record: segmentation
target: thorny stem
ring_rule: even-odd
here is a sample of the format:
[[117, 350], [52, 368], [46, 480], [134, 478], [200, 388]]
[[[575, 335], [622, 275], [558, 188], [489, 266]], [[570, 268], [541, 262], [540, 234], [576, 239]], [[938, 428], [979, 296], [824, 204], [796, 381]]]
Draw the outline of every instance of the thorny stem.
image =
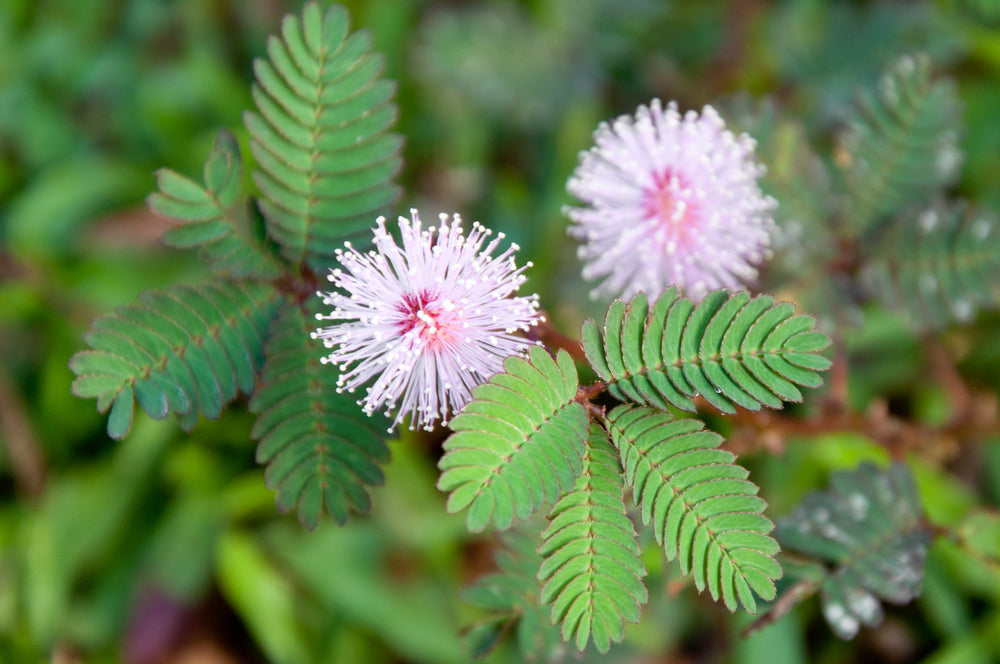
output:
[[843, 410], [847, 408], [848, 402], [848, 361], [844, 344], [835, 342], [835, 356], [829, 374], [829, 393], [827, 399], [827, 407], [832, 409]]
[[730, 440], [730, 447], [743, 448], [779, 444], [789, 437], [807, 436], [838, 431], [864, 434], [885, 447], [896, 458], [901, 458], [909, 451], [936, 451], [951, 454], [956, 440], [981, 438], [1000, 433], [1000, 426], [996, 414], [996, 400], [977, 400], [977, 405], [968, 417], [939, 426], [916, 425], [889, 413], [885, 401], [878, 401], [865, 413], [843, 413], [830, 417], [821, 416], [804, 419], [798, 419], [766, 412], [757, 413], [741, 412], [729, 417], [737, 427], [737, 432]]
[[602, 422], [606, 415], [604, 407], [594, 404], [591, 400], [604, 392], [608, 387], [607, 383], [600, 382], [589, 385], [579, 387], [573, 401], [581, 403], [585, 408], [590, 416]]
[[745, 59], [754, 23], [761, 11], [767, 4], [766, 0], [748, 0], [734, 5], [728, 16], [725, 26], [725, 37], [722, 41], [723, 45], [710, 66], [717, 80], [730, 81], [734, 79]]

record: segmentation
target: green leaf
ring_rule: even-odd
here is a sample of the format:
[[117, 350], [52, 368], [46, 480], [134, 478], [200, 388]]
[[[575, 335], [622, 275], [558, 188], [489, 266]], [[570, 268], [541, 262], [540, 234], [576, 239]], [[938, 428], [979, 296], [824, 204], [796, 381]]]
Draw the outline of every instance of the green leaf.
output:
[[254, 62], [256, 81], [252, 91], [257, 111], [243, 117], [251, 136], [250, 148], [259, 166], [253, 177], [263, 196], [261, 203], [269, 236], [280, 245], [282, 255], [296, 266], [304, 262], [315, 270], [326, 269], [334, 260], [334, 253], [347, 239], [366, 238], [377, 216], [385, 213], [400, 191], [391, 180], [401, 166], [399, 137], [385, 132], [397, 116], [391, 100], [394, 84], [377, 79], [384, 64], [380, 55], [369, 53], [371, 39], [365, 30], [347, 36], [347, 11], [334, 5], [323, 14], [315, 2], [306, 5], [300, 19], [290, 15], [284, 18], [281, 37], [271, 37], [268, 42], [268, 59]]
[[615, 452], [609, 443], [607, 433], [596, 423], [591, 425], [587, 449], [584, 455], [582, 471], [572, 490], [560, 499], [549, 514], [549, 526], [542, 536], [544, 541], [538, 552], [545, 558], [537, 575], [544, 584], [541, 593], [541, 603], [552, 606], [551, 621], [561, 625], [562, 639], [569, 641], [575, 639], [578, 650], [583, 651], [590, 637], [601, 652], [607, 652], [611, 642], [620, 642], [624, 637], [624, 621], [638, 622], [640, 604], [647, 602], [648, 594], [641, 579], [646, 573], [635, 538], [635, 530], [625, 511], [622, 474]]
[[527, 360], [514, 356], [504, 362], [504, 372], [494, 375], [489, 382], [473, 389], [473, 399], [451, 423], [452, 434], [444, 444], [445, 454], [439, 463], [442, 474], [438, 482], [438, 489], [449, 491], [448, 512], [455, 512], [468, 507], [467, 524], [470, 531], [479, 532], [492, 520], [499, 529], [509, 528], [515, 517], [524, 519], [545, 502], [554, 502], [562, 492], [570, 488], [581, 470], [581, 459], [587, 434], [588, 416], [583, 406], [575, 400], [578, 384], [576, 369], [568, 354], [561, 350], [554, 361], [545, 350], [536, 346], [531, 349]]
[[682, 574], [692, 574], [698, 591], [708, 588], [713, 599], [722, 599], [732, 612], [740, 602], [751, 614], [757, 610], [754, 593], [767, 601], [775, 597], [774, 580], [781, 577], [781, 568], [773, 557], [779, 549], [777, 542], [768, 535], [774, 526], [763, 514], [766, 503], [756, 496], [757, 486], [746, 480], [747, 470], [733, 463], [733, 454], [718, 448], [723, 440], [716, 433], [705, 430], [701, 421], [690, 419], [673, 420], [669, 414], [649, 408], [622, 405], [607, 414], [607, 429], [621, 459], [626, 484], [630, 486], [644, 524], [651, 523], [657, 542], [663, 545], [667, 560], [678, 559]]
[[166, 168], [157, 172], [158, 192], [148, 196], [148, 203], [155, 212], [186, 223], [166, 231], [162, 239], [167, 245], [180, 248], [198, 248], [201, 256], [216, 270], [235, 278], [274, 278], [281, 274], [281, 265], [266, 246], [253, 236], [249, 222], [241, 212], [245, 201], [238, 198], [242, 173], [242, 165], [238, 145], [234, 136], [228, 130], [220, 130], [204, 167], [204, 187]]
[[134, 400], [154, 419], [163, 419], [170, 411], [178, 415], [180, 424], [189, 431], [200, 414], [213, 420], [238, 393], [251, 394], [256, 375], [263, 362], [263, 339], [258, 330], [266, 328], [273, 316], [278, 301], [274, 289], [258, 283], [221, 281], [195, 286], [176, 286], [165, 291], [148, 291], [140, 297], [141, 304], [125, 306], [95, 320], [84, 338], [92, 350], [79, 351], [71, 358], [69, 366], [76, 375], [71, 391], [83, 398], [97, 398], [100, 411], [111, 409], [107, 431], [112, 438], [122, 439], [130, 429]]
[[316, 527], [324, 510], [339, 524], [346, 523], [350, 511], [367, 512], [372, 504], [366, 487], [382, 485], [384, 478], [380, 465], [386, 462], [389, 454], [385, 442], [388, 421], [381, 415], [366, 416], [352, 395], [337, 392], [338, 373], [334, 367], [322, 364], [323, 349], [309, 339], [315, 326], [299, 305], [287, 304], [278, 315], [266, 348], [266, 359], [261, 376], [261, 384], [250, 403], [250, 411], [259, 414], [251, 433], [258, 442], [257, 462], [267, 464], [265, 479], [267, 486], [276, 492], [276, 501], [281, 512], [296, 508], [300, 522], [310, 531]]
[[878, 240], [865, 247], [862, 277], [870, 292], [887, 306], [905, 314], [913, 326], [919, 330], [938, 330], [954, 322], [969, 323], [979, 309], [997, 308], [1000, 283], [1000, 229], [995, 215], [985, 210], [974, 210], [961, 203], [934, 205], [918, 213], [899, 216]]
[[901, 57], [883, 75], [876, 90], [866, 90], [861, 96], [859, 114], [850, 120], [850, 128], [842, 138], [837, 160], [844, 168], [850, 203], [845, 215], [853, 232], [859, 236], [876, 226], [885, 217], [903, 207], [931, 199], [959, 176], [961, 153], [958, 145], [961, 108], [955, 86], [951, 80], [933, 81], [929, 57], [922, 55]]
[[[774, 256], [768, 260], [764, 287], [774, 284], [795, 293], [796, 306], [823, 320], [839, 319], [857, 308], [849, 289], [830, 277], [830, 265], [834, 263], [839, 246], [834, 220], [839, 201], [828, 166], [811, 144], [810, 137], [800, 120], [785, 112], [773, 97], [755, 98], [740, 93], [732, 104], [729, 114], [735, 127], [753, 137], [757, 144], [757, 158], [768, 167], [759, 181], [762, 190], [780, 203], [773, 213], [776, 226], [771, 242]], [[824, 20], [816, 17], [817, 26]]]
[[[502, 547], [493, 554], [499, 571], [483, 576], [460, 592], [461, 598], [470, 605], [489, 611], [493, 617], [490, 621], [502, 620], [515, 626], [518, 646], [523, 658], [528, 661], [554, 661], [565, 649], [558, 629], [549, 622], [547, 610], [538, 603], [541, 587], [535, 575], [543, 559], [535, 551], [537, 539], [534, 534], [528, 535], [520, 528], [514, 528], [501, 536]], [[501, 635], [487, 636], [491, 648]], [[472, 656], [478, 656], [473, 649]], [[490, 650], [486, 648], [484, 654]]]
[[830, 174], [825, 163], [812, 147], [806, 130], [799, 122], [783, 113], [773, 98], [766, 97], [760, 100], [751, 100], [750, 95], [739, 95], [730, 112], [734, 125], [754, 138], [759, 159], [768, 168], [760, 179], [761, 189], [780, 203], [774, 213], [778, 229], [773, 241], [775, 256], [768, 264], [769, 279], [777, 269], [782, 277], [792, 280], [806, 272], [824, 268], [836, 250], [830, 219], [835, 209]]
[[916, 487], [911, 474], [905, 464], [895, 463], [887, 471], [866, 463], [854, 471], [835, 473], [831, 478], [831, 490], [809, 493], [789, 516], [779, 521], [775, 535], [785, 548], [804, 554], [834, 566], [822, 585], [823, 611], [829, 625], [838, 636], [845, 639], [853, 638], [862, 624], [874, 627], [881, 623], [883, 615], [878, 597], [896, 604], [904, 604], [920, 593], [929, 534], [925, 528]]
[[822, 383], [817, 372], [830, 367], [827, 359], [815, 354], [830, 344], [827, 336], [814, 330], [815, 320], [806, 315], [795, 315], [793, 305], [786, 303], [773, 304], [771, 296], [752, 297], [744, 291], [730, 295], [721, 289], [707, 295], [697, 306], [670, 288], [650, 309], [642, 293], [627, 303], [617, 299], [608, 309], [603, 332], [590, 320], [584, 324], [581, 335], [588, 360], [618, 398], [665, 409], [668, 405], [692, 412], [696, 409], [693, 397], [699, 396], [722, 412], [733, 413], [737, 405], [755, 411], [763, 405], [780, 409], [783, 400], [801, 401], [801, 394], [793, 383], [814, 388]]
[[215, 574], [222, 594], [227, 602], [239, 616], [247, 630], [269, 661], [279, 664], [304, 664], [312, 660], [306, 647], [302, 624], [297, 618], [297, 602], [301, 601], [298, 589], [274, 560], [270, 559], [259, 542], [244, 532], [229, 530], [220, 537], [215, 556]]
[[125, 384], [114, 401], [109, 416], [107, 429], [110, 437], [117, 439], [122, 439], [127, 433], [131, 425], [133, 410], [133, 390], [131, 385]]

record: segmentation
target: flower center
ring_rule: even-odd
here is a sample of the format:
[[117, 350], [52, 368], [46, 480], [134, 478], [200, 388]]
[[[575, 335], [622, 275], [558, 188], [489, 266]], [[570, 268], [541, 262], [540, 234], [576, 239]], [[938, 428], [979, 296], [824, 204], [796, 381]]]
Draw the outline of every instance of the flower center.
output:
[[442, 345], [454, 339], [454, 332], [457, 322], [457, 316], [454, 312], [455, 307], [453, 303], [447, 300], [438, 301], [437, 296], [426, 291], [405, 294], [396, 309], [400, 314], [397, 324], [399, 336], [410, 335], [414, 348], [419, 350], [428, 349], [435, 351], [440, 349]]
[[684, 184], [679, 176], [668, 169], [654, 177], [653, 186], [646, 189], [643, 193], [643, 215], [652, 223], [653, 237], [670, 252], [687, 242], [688, 232], [695, 220], [694, 210], [688, 200], [689, 193], [685, 189]]

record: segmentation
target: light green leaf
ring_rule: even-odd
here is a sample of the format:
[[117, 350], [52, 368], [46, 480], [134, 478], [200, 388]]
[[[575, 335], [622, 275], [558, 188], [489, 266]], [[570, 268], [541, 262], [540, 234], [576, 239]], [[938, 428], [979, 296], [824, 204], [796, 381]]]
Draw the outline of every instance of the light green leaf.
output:
[[692, 575], [699, 592], [707, 587], [713, 599], [722, 598], [729, 610], [735, 610], [738, 601], [752, 614], [756, 609], [755, 593], [766, 601], [775, 597], [774, 580], [781, 577], [781, 569], [773, 557], [780, 547], [769, 534], [774, 525], [762, 514], [767, 504], [755, 495], [758, 487], [746, 480], [747, 470], [733, 463], [733, 455], [717, 448], [723, 440], [717, 434], [704, 430], [701, 421], [691, 419], [673, 420], [669, 414], [649, 408], [623, 405], [611, 410], [606, 419], [607, 429], [621, 459], [626, 485], [630, 486], [644, 524], [652, 524], [656, 541], [663, 545], [668, 560], [678, 559], [682, 573]]
[[527, 360], [514, 356], [504, 362], [504, 372], [495, 375], [485, 384], [473, 389], [473, 399], [451, 423], [452, 434], [444, 444], [445, 454], [438, 464], [442, 472], [437, 488], [449, 492], [448, 511], [453, 513], [468, 507], [467, 524], [473, 533], [482, 530], [492, 520], [499, 529], [509, 528], [515, 517], [525, 519], [544, 502], [553, 502], [572, 485], [581, 470], [581, 459], [587, 433], [588, 415], [583, 406], [574, 400], [578, 386], [576, 370], [569, 356], [562, 350], [554, 361], [545, 350], [536, 346], [531, 349]]
[[575, 639], [577, 648], [583, 651], [590, 636], [600, 652], [607, 652], [611, 642], [620, 642], [624, 637], [624, 621], [638, 622], [640, 604], [647, 602], [648, 594], [641, 580], [646, 573], [635, 538], [635, 531], [625, 511], [622, 474], [615, 452], [609, 443], [607, 433], [596, 423], [591, 425], [582, 471], [572, 490], [560, 499], [549, 514], [549, 528], [542, 534], [543, 542], [539, 552], [544, 558], [537, 577], [543, 582], [541, 602], [552, 606], [551, 618], [553, 623], [562, 625], [562, 637], [568, 641]]
[[790, 303], [773, 304], [771, 296], [750, 297], [745, 291], [729, 295], [723, 289], [710, 293], [696, 306], [671, 288], [649, 309], [642, 293], [627, 303], [617, 299], [608, 309], [603, 332], [591, 321], [586, 322], [581, 333], [584, 350], [592, 366], [609, 384], [610, 391], [619, 398], [664, 409], [669, 406], [694, 412], [694, 397], [699, 396], [722, 412], [733, 413], [737, 405], [755, 411], [762, 406], [781, 407], [782, 400], [801, 401], [802, 397], [795, 384], [816, 388], [822, 382], [817, 372], [829, 368], [830, 362], [816, 353], [830, 344], [826, 335], [813, 330], [815, 322], [810, 316], [796, 315]]

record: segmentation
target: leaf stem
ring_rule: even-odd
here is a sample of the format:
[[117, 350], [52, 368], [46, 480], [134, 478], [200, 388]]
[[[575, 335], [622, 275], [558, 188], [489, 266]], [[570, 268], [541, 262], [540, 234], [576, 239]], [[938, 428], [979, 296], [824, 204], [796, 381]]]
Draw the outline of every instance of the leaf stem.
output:
[[589, 364], [581, 344], [576, 340], [559, 332], [550, 322], [546, 312], [542, 310], [539, 324], [529, 330], [526, 336], [535, 341], [539, 341], [549, 349], [564, 349], [576, 361]]
[[758, 631], [776, 622], [802, 601], [815, 593], [819, 587], [818, 581], [811, 579], [807, 579], [797, 582], [775, 600], [770, 610], [760, 616], [740, 632], [742, 637], [746, 638]]

